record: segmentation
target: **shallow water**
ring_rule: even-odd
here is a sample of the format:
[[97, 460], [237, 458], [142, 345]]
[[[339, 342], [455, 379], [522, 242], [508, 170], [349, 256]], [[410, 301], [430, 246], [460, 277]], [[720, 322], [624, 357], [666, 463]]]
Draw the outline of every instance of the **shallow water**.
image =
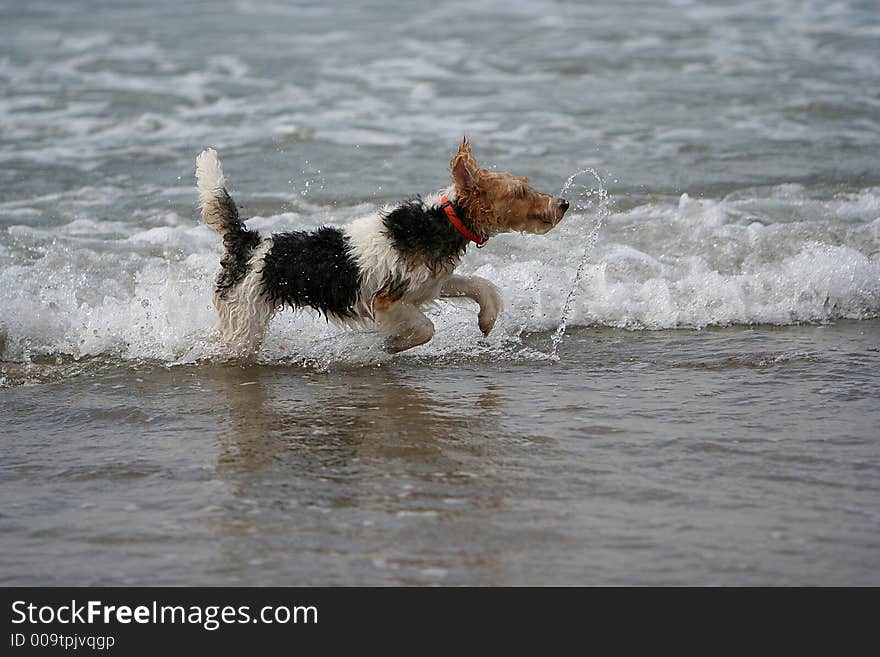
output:
[[317, 372], [299, 367], [198, 365], [164, 368], [149, 363], [97, 368], [50, 385], [8, 389], [3, 400], [17, 422], [7, 425], [2, 493], [3, 582], [61, 584], [399, 584], [878, 584], [880, 489], [876, 426], [880, 427], [878, 321], [814, 327], [633, 332], [575, 329], [563, 344], [559, 362], [530, 363], [401, 357], [385, 365]]
[[[316, 4], [230, 0], [210, 4], [32, 0], [9, 4], [0, 23], [0, 413], [4, 456], [0, 461], [0, 582], [10, 584], [364, 583], [763, 583], [878, 584], [880, 271], [880, 65], [875, 48], [880, 22], [872, 2], [632, 3], [492, 2]], [[234, 192], [252, 226], [267, 232], [345, 222], [377, 206], [446, 186], [449, 157], [465, 132], [482, 164], [529, 176], [536, 188], [556, 193], [573, 172], [594, 168], [603, 185], [579, 177], [569, 217], [547, 237], [506, 235], [467, 255], [461, 271], [488, 277], [499, 285], [507, 307], [491, 337], [480, 338], [473, 306], [447, 303], [430, 311], [438, 334], [430, 344], [394, 358], [382, 353], [373, 332], [340, 330], [307, 313], [279, 315], [254, 366], [221, 362], [209, 292], [220, 244], [194, 212], [193, 158], [204, 146], [218, 147]]]

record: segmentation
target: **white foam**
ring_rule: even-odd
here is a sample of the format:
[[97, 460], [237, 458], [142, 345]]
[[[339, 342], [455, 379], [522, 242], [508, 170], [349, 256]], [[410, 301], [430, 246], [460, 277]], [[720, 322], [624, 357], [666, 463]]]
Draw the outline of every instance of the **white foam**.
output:
[[[785, 324], [877, 317], [880, 312], [880, 223], [877, 188], [818, 201], [789, 188], [763, 198], [738, 196], [727, 200], [656, 200], [609, 216], [586, 265], [572, 305], [569, 325], [654, 329], [762, 323]], [[102, 225], [89, 218], [74, 219], [58, 228], [13, 226], [0, 263], [0, 328], [3, 360], [22, 361], [39, 354], [112, 355], [127, 359], [154, 359], [170, 363], [187, 362], [220, 354], [215, 332], [216, 316], [209, 297], [221, 246], [212, 231], [169, 212], [139, 220], [142, 229], [129, 222], [112, 222], [115, 237], [89, 240], [89, 231]], [[437, 326], [436, 339], [404, 356], [525, 358], [544, 357], [523, 347], [522, 334], [556, 329], [593, 216], [575, 213], [547, 236], [498, 236], [484, 249], [467, 254], [461, 270], [493, 280], [502, 291], [506, 309], [488, 340], [479, 334], [475, 304], [441, 302], [429, 314]], [[284, 312], [273, 322], [261, 358], [325, 366], [334, 363], [382, 363], [386, 358], [374, 333], [335, 328], [311, 312]], [[315, 226], [328, 220], [327, 211], [303, 204], [302, 211], [254, 218], [254, 226], [267, 231]], [[788, 218], [773, 224], [758, 209], [769, 204]], [[338, 211], [340, 222], [366, 208], [360, 206]], [[795, 221], [787, 216], [800, 214], [828, 220]]]

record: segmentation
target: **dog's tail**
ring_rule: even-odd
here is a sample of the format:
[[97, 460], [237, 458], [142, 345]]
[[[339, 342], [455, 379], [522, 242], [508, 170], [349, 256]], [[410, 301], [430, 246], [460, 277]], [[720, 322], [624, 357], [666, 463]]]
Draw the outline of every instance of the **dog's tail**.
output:
[[204, 222], [222, 236], [245, 229], [239, 217], [238, 208], [226, 189], [226, 182], [221, 163], [215, 150], [210, 148], [201, 152], [196, 159], [196, 175], [200, 209]]

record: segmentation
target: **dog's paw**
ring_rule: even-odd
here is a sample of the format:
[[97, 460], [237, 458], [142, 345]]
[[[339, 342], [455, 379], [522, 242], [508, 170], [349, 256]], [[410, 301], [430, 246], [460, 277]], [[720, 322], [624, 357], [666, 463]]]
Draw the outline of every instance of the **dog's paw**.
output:
[[481, 300], [479, 316], [478, 317], [479, 327], [485, 337], [489, 335], [492, 330], [503, 307], [503, 304], [499, 290], [492, 284], [488, 283], [484, 288]]
[[497, 320], [498, 314], [497, 312], [489, 312], [481, 311], [479, 315], [479, 327], [484, 337], [488, 337], [494, 326]]
[[494, 327], [495, 329], [495, 322], [498, 318], [498, 314], [480, 313], [480, 329], [483, 333], [483, 338], [488, 338]]
[[389, 354], [396, 354], [406, 350], [413, 346], [399, 336], [388, 336], [383, 342], [382, 346], [384, 351]]

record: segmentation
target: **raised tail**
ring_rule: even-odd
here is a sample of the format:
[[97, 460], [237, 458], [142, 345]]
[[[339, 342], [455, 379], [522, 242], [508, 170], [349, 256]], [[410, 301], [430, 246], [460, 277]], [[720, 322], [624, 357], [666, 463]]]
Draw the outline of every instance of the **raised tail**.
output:
[[239, 217], [238, 208], [226, 189], [226, 181], [220, 160], [215, 150], [210, 148], [201, 152], [196, 159], [196, 175], [200, 209], [204, 221], [219, 234], [224, 237], [231, 232], [237, 232], [245, 228]]

